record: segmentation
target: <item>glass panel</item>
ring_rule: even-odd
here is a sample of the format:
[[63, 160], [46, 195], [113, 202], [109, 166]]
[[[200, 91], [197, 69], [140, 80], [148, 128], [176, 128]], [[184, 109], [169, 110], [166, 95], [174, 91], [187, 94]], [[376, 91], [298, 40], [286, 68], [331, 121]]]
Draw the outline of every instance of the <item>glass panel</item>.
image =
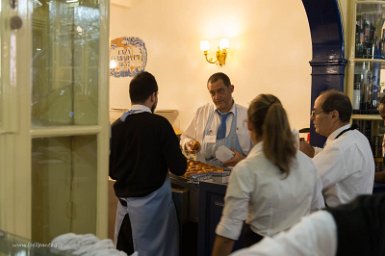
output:
[[[3, 108], [4, 110], [3, 103], [3, 78], [2, 74], [3, 66], [3, 46], [1, 40], [3, 36], [2, 29], [1, 27], [0, 29], [0, 132], [3, 128]], [[0, 16], [2, 15], [1, 8], [1, 2], [0, 5]]]
[[379, 99], [385, 92], [385, 62], [381, 61], [368, 61], [364, 62], [355, 62], [354, 79], [353, 99], [352, 102], [353, 108], [353, 112], [359, 114], [378, 114], [377, 107]]
[[87, 125], [97, 124], [98, 110], [98, 71], [99, 59], [100, 13], [98, 0], [42, 0], [34, 2], [34, 9], [32, 14], [33, 68], [32, 107], [32, 126]]
[[357, 125], [358, 129], [367, 137], [372, 147], [372, 150], [375, 162], [375, 170], [378, 171], [382, 171], [384, 166], [382, 152], [382, 144], [383, 138], [385, 131], [384, 122], [381, 120], [353, 120], [353, 123]]
[[71, 232], [80, 234], [96, 232], [96, 195], [97, 173], [97, 164], [95, 160], [97, 152], [96, 136], [76, 136], [72, 137], [44, 138], [33, 139], [32, 144], [32, 240], [37, 242], [48, 243], [55, 237], [61, 234]]
[[385, 16], [384, 17], [385, 9], [385, 3], [379, 3], [365, 3], [357, 4], [356, 26], [355, 43], [355, 58], [368, 58], [385, 59]]
[[[3, 65], [5, 61], [3, 55], [3, 43], [2, 43], [4, 35], [4, 26], [2, 25], [0, 25], [0, 131], [2, 130], [3, 126], [3, 108], [4, 110], [3, 101]], [[3, 24], [2, 20], [3, 21], [4, 20], [3, 16], [2, 5], [6, 2], [2, 1], [1, 0], [0, 7], [0, 24]]]
[[385, 62], [373, 61], [367, 61], [365, 62], [356, 62], [354, 68], [354, 77], [353, 98], [352, 102], [353, 108], [353, 113], [358, 114], [378, 114], [377, 107], [379, 98], [385, 94]]

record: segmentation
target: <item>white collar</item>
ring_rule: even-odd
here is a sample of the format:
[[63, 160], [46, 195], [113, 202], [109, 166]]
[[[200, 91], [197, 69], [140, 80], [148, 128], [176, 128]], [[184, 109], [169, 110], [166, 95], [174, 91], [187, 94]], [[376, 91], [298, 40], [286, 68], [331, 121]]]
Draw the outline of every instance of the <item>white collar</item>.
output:
[[248, 155], [253, 155], [258, 154], [258, 153], [263, 151], [263, 141], [260, 141], [254, 145], [251, 149]]
[[135, 104], [137, 105], [131, 105], [131, 109], [126, 112], [120, 117], [121, 121], [123, 121], [124, 122], [127, 117], [128, 116], [134, 114], [142, 113], [145, 112], [152, 113], [151, 109], [148, 107], [144, 105]]
[[330, 140], [334, 140], [335, 138], [336, 137], [337, 137], [339, 133], [346, 129], [349, 129], [351, 125], [349, 124], [347, 124], [337, 129], [329, 135], [327, 139]]
[[215, 103], [214, 105], [215, 111], [220, 114], [230, 113], [235, 114], [235, 111], [236, 105], [234, 101], [233, 102], [232, 106], [229, 111], [224, 113], [218, 110], [215, 106]]
[[152, 113], [151, 109], [148, 107], [144, 105], [134, 104], [136, 105], [132, 105], [130, 110], [134, 111], [135, 113], [139, 113], [139, 111], [142, 112], [147, 112]]

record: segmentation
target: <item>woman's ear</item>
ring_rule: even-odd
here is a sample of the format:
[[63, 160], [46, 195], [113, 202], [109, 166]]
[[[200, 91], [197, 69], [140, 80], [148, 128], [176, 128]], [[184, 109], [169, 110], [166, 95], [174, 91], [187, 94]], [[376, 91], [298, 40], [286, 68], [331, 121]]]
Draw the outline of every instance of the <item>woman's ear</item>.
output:
[[249, 131], [250, 137], [253, 143], [254, 144], [258, 143], [260, 140], [260, 139], [257, 135], [255, 131], [253, 123], [248, 118], [247, 123], [247, 127]]

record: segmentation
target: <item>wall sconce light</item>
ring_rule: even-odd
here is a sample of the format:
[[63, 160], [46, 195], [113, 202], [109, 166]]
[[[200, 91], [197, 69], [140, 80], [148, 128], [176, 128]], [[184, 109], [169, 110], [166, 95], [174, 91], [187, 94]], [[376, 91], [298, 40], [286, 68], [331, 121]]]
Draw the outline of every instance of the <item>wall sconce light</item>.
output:
[[225, 64], [227, 55], [227, 51], [229, 47], [229, 41], [226, 39], [221, 39], [219, 43], [219, 46], [217, 51], [216, 52], [216, 59], [210, 58], [208, 56], [209, 53], [208, 52], [210, 48], [210, 45], [208, 41], [201, 41], [200, 44], [200, 49], [203, 51], [206, 61], [211, 64], [216, 64], [220, 66], [222, 66]]

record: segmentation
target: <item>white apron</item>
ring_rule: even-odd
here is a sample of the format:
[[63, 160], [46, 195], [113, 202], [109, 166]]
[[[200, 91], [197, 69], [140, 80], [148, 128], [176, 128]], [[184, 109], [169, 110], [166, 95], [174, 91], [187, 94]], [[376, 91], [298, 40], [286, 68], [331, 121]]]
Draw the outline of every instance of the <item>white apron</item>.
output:
[[[134, 249], [141, 256], [175, 256], [179, 255], [179, 226], [175, 207], [172, 198], [170, 179], [166, 176], [166, 180], [160, 188], [148, 195], [143, 197], [120, 198], [127, 203], [127, 208], [118, 203], [116, 215], [115, 228], [115, 240], [117, 243], [117, 236], [125, 214], [128, 212], [132, 230]], [[121, 120], [124, 121], [127, 116], [134, 114], [145, 112], [149, 112], [151, 110], [135, 109], [131, 109], [122, 115]]]
[[211, 128], [215, 112], [210, 113], [203, 135], [203, 143], [201, 152], [204, 152], [203, 156], [201, 155], [205, 159], [198, 158], [199, 161], [205, 162], [215, 166], [223, 166], [223, 163], [215, 157], [215, 152], [219, 146], [224, 145], [229, 148], [237, 151], [241, 153], [244, 153], [240, 145], [237, 134], [237, 126], [236, 122], [237, 118], [237, 110], [235, 109], [234, 117], [233, 117], [230, 130], [228, 136], [222, 139], [216, 140], [209, 138], [216, 138], [216, 133], [209, 129]]
[[176, 212], [172, 197], [171, 186], [169, 178], [167, 177], [164, 183], [159, 189], [144, 197], [138, 197], [120, 198], [128, 203], [126, 208], [118, 204], [117, 218], [116, 223], [119, 227], [114, 230], [119, 230], [125, 213], [129, 214], [132, 229], [134, 249], [141, 256], [175, 256], [179, 255], [179, 226]]

